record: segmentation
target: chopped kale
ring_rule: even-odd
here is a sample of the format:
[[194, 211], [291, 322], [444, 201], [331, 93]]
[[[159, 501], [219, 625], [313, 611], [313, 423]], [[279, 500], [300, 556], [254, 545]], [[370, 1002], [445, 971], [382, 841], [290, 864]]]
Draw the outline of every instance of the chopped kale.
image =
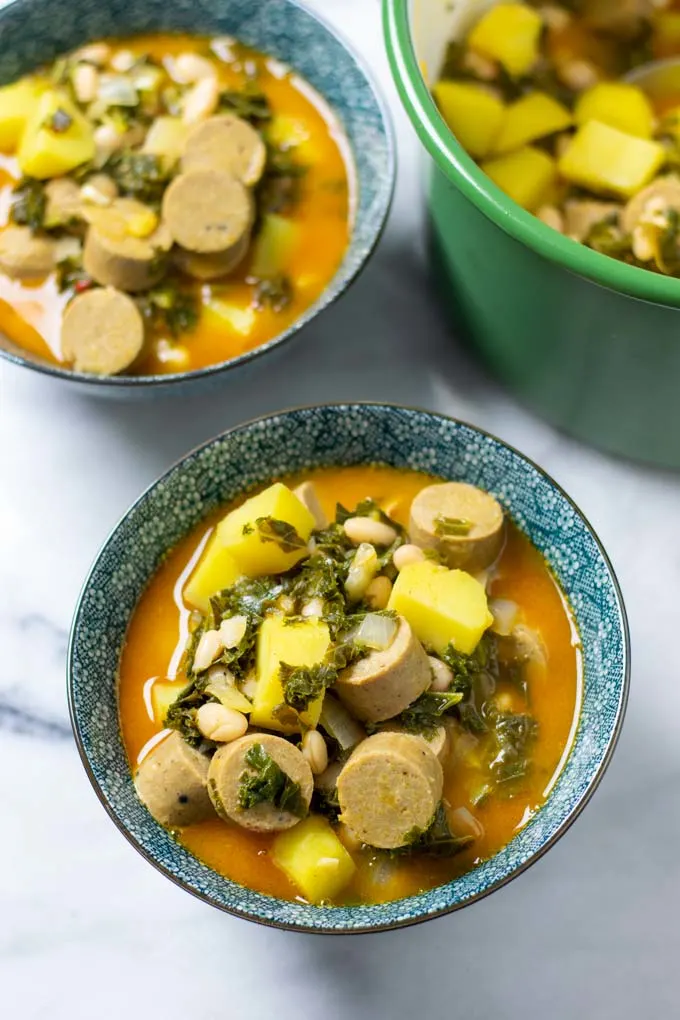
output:
[[145, 295], [144, 310], [148, 318], [160, 327], [165, 326], [173, 337], [177, 337], [196, 328], [199, 317], [199, 305], [197, 297], [191, 292], [182, 289], [172, 282], [167, 282], [161, 287], [152, 289]]
[[618, 217], [614, 215], [603, 219], [592, 226], [584, 240], [584, 244], [601, 253], [614, 257], [619, 257], [631, 253], [631, 237], [620, 229], [618, 225]]
[[660, 236], [658, 241], [659, 265], [665, 273], [670, 275], [677, 274], [680, 270], [680, 215], [676, 209], [671, 208], [666, 212], [667, 226]]
[[204, 739], [197, 725], [196, 710], [208, 699], [194, 679], [192, 679], [169, 708], [164, 721], [164, 726], [177, 730], [186, 742], [195, 747], [203, 743]]
[[341, 812], [338, 798], [337, 787], [326, 789], [316, 786], [313, 792], [311, 804], [311, 812], [325, 816], [332, 823], [337, 823]]
[[472, 655], [466, 655], [458, 651], [450, 644], [441, 654], [441, 659], [452, 669], [454, 676], [453, 689], [468, 694], [477, 679], [491, 673], [495, 678], [498, 672], [497, 649], [495, 636], [487, 632], [482, 638]]
[[256, 518], [255, 524], [262, 542], [274, 542], [284, 553], [288, 553], [307, 548], [307, 544], [296, 531], [295, 527], [287, 522], [270, 517]]
[[269, 145], [267, 151], [267, 159], [263, 176], [257, 190], [257, 206], [260, 215], [267, 213], [278, 213], [289, 211], [300, 199], [302, 180], [308, 169], [304, 165], [297, 163], [290, 151], [282, 148]]
[[280, 667], [280, 677], [283, 690], [285, 703], [298, 713], [306, 712], [311, 702], [316, 700], [326, 689], [334, 684], [337, 679], [338, 674], [336, 669], [329, 665], [320, 663], [310, 667], [294, 666], [281, 662]]
[[240, 775], [238, 798], [239, 806], [246, 811], [262, 803], [269, 803], [283, 811], [287, 811], [301, 818], [307, 814], [307, 808], [302, 797], [300, 786], [289, 777], [266, 751], [262, 744], [258, 743], [249, 748], [245, 756], [245, 762], [249, 768]]
[[284, 274], [279, 274], [273, 277], [258, 279], [255, 285], [254, 298], [255, 307], [259, 310], [269, 307], [275, 312], [280, 312], [290, 305], [293, 297], [293, 287], [289, 277]]
[[72, 256], [60, 261], [56, 267], [56, 279], [58, 288], [60, 292], [73, 290], [79, 293], [94, 286], [94, 282], [85, 271], [82, 264], [82, 258], [79, 256]]
[[405, 842], [403, 846], [390, 852], [397, 856], [415, 854], [445, 857], [454, 856], [467, 848], [474, 840], [474, 836], [456, 836], [451, 833], [444, 805], [440, 803], [430, 824], [425, 831], [413, 827], [405, 836]]
[[154, 205], [159, 203], [172, 175], [172, 169], [167, 167], [159, 157], [152, 154], [130, 151], [124, 151], [112, 155], [103, 168], [115, 181], [121, 193], [126, 196], [131, 196], [143, 202]]
[[440, 514], [435, 517], [435, 534], [440, 537], [456, 537], [468, 535], [474, 525], [472, 521], [462, 518], [458, 518], [448, 517]]
[[530, 764], [528, 752], [538, 733], [538, 724], [532, 716], [524, 713], [498, 713], [493, 719], [493, 755], [489, 766], [491, 774], [497, 783], [505, 783], [523, 778], [529, 770]]
[[463, 694], [455, 691], [445, 692], [426, 691], [412, 704], [398, 715], [395, 720], [409, 731], [422, 734], [427, 736], [433, 734], [440, 723], [443, 715], [462, 702]]
[[10, 217], [14, 223], [27, 226], [34, 232], [43, 229], [47, 202], [44, 182], [30, 177], [24, 177], [16, 185], [13, 190], [13, 199], [10, 211]]
[[270, 120], [272, 116], [271, 106], [266, 95], [252, 88], [247, 88], [240, 91], [227, 90], [220, 94], [218, 106], [220, 111], [234, 114], [242, 119], [247, 121], [256, 127]]

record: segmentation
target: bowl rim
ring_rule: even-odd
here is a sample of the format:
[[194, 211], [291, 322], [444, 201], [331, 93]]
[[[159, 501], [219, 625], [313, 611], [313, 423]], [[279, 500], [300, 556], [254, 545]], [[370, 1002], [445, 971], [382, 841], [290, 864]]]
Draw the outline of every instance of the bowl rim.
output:
[[[139, 495], [112, 527], [93, 560], [77, 599], [70, 631], [66, 663], [67, 700], [73, 736], [81, 762], [97, 796], [116, 827], [143, 858], [176, 885], [200, 900], [228, 914], [272, 928], [310, 934], [339, 935], [366, 934], [408, 927], [451, 914], [480, 900], [506, 885], [525, 872], [561, 839], [580, 815], [598, 788], [611, 761], [621, 734], [629, 699], [631, 660], [629, 622], [621, 588], [612, 563], [597, 533], [576, 503], [551, 475], [515, 447], [482, 428], [453, 416], [421, 407], [374, 401], [339, 401], [320, 404], [299, 405], [260, 415], [231, 427], [194, 447], [175, 461]], [[119, 528], [155, 488], [163, 483], [188, 460], [207, 448], [238, 432], [255, 427], [269, 420], [290, 414], [319, 411], [328, 408], [358, 411], [365, 408], [379, 408], [389, 413], [405, 411], [441, 419], [456, 426], [462, 426], [504, 448], [531, 466], [566, 502], [586, 526], [607, 569], [613, 588], [620, 620], [622, 652], [622, 679], [617, 708], [608, 742], [601, 759], [587, 787], [552, 836], [515, 869], [464, 900], [429, 913], [354, 927], [311, 927], [270, 917], [259, 916], [244, 909], [216, 901], [209, 893], [193, 887], [169, 869], [139, 843], [108, 801], [94, 773], [78, 723], [75, 701], [74, 665], [77, 633], [85, 597], [100, 560]], [[271, 901], [285, 903], [280, 898], [267, 896]]]
[[[105, 376], [80, 372], [47, 362], [35, 361], [21, 353], [21, 348], [14, 343], [10, 349], [0, 345], [0, 357], [17, 366], [30, 369], [47, 376], [115, 393], [154, 387], [167, 388], [196, 381], [203, 382], [215, 376], [244, 366], [295, 338], [302, 329], [345, 294], [363, 271], [371, 259], [386, 227], [395, 192], [398, 159], [394, 123], [387, 101], [377, 77], [368, 61], [336, 26], [325, 16], [312, 9], [302, 0], [283, 0], [283, 2], [300, 9], [339, 43], [362, 73], [379, 114], [385, 140], [386, 160], [386, 179], [376, 204], [377, 220], [373, 234], [356, 264], [341, 281], [337, 281], [352, 243], [351, 233], [342, 261], [315, 302], [307, 308], [284, 330], [265, 343], [226, 361], [183, 372], [132, 376], [119, 375]], [[5, 5], [0, 1], [0, 26], [4, 16], [14, 7], [30, 4], [31, 0], [10, 0]], [[324, 100], [328, 101], [321, 90], [317, 90]], [[350, 143], [349, 147], [354, 159], [354, 149]]]
[[437, 166], [480, 211], [506, 233], [538, 254], [593, 283], [634, 298], [672, 307], [680, 305], [680, 280], [632, 266], [595, 251], [549, 227], [510, 198], [487, 176], [457, 140], [442, 118], [421, 72], [412, 36], [410, 15], [417, 0], [382, 0], [383, 30], [392, 77], [403, 105], [419, 138]]

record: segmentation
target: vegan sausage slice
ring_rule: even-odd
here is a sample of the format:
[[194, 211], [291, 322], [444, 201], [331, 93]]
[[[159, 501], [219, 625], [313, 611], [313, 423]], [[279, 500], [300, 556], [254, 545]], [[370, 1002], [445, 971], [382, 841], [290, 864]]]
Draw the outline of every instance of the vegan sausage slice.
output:
[[431, 672], [427, 654], [406, 620], [400, 617], [395, 637], [387, 649], [373, 652], [346, 668], [340, 673], [334, 689], [347, 708], [361, 721], [378, 722], [392, 718], [418, 698], [431, 684]]
[[262, 832], [269, 832], [289, 829], [300, 821], [300, 815], [283, 809], [268, 801], [263, 801], [249, 808], [241, 807], [239, 800], [242, 778], [253, 772], [246, 759], [247, 753], [256, 745], [260, 745], [286, 775], [299, 786], [303, 809], [308, 810], [313, 790], [313, 776], [309, 765], [298, 748], [283, 738], [265, 733], [251, 733], [219, 748], [211, 761], [208, 776], [208, 786], [209, 794], [218, 814], [227, 820], [231, 820], [247, 829]]
[[196, 126], [187, 137], [180, 168], [184, 171], [200, 168], [209, 168], [227, 171], [251, 188], [262, 178], [266, 159], [266, 148], [259, 134], [248, 122], [233, 114], [224, 114], [211, 117]]
[[254, 206], [252, 196], [240, 181], [225, 171], [212, 169], [196, 169], [181, 174], [175, 178], [164, 193], [162, 208], [163, 218], [174, 240], [185, 249], [200, 254], [225, 253], [239, 246], [252, 227], [254, 212]]
[[458, 482], [428, 485], [416, 495], [411, 506], [409, 532], [412, 542], [424, 548], [435, 548], [449, 567], [475, 572], [493, 563], [501, 551], [504, 537], [504, 522], [502, 507], [493, 497], [475, 486]]
[[75, 370], [102, 375], [119, 373], [132, 364], [141, 351], [144, 340], [144, 324], [140, 313], [132, 298], [113, 288], [97, 288], [78, 295], [68, 305], [63, 316], [61, 334], [62, 355], [67, 360], [73, 362]]
[[0, 270], [13, 279], [39, 279], [49, 274], [55, 267], [55, 252], [54, 243], [49, 239], [33, 235], [27, 226], [9, 226], [0, 232]]
[[338, 776], [337, 788], [342, 820], [364, 843], [383, 849], [393, 849], [404, 845], [412, 839], [415, 830], [425, 831], [431, 822], [442, 796], [443, 772], [440, 762], [425, 741], [417, 736], [394, 732], [382, 732], [369, 737], [358, 746]]
[[[154, 285], [162, 277], [164, 270], [162, 258], [172, 247], [172, 238], [167, 228], [162, 224], [154, 224], [154, 213], [146, 206], [132, 199], [119, 198], [106, 207], [89, 207], [82, 212], [90, 224], [87, 234], [83, 257], [85, 271], [98, 283], [129, 292], [142, 291]], [[139, 227], [147, 221], [151, 226], [148, 233], [144, 234]]]
[[186, 743], [178, 733], [174, 732], [167, 737], [144, 758], [135, 776], [135, 786], [139, 797], [153, 816], [160, 824], [170, 828], [191, 825], [214, 815], [214, 809], [207, 792], [207, 782], [209, 759]]
[[184, 272], [197, 279], [204, 280], [210, 280], [230, 273], [239, 265], [248, 252], [250, 241], [250, 232], [243, 235], [242, 240], [224, 252], [213, 254], [200, 254], [177, 247], [173, 254], [175, 264]]

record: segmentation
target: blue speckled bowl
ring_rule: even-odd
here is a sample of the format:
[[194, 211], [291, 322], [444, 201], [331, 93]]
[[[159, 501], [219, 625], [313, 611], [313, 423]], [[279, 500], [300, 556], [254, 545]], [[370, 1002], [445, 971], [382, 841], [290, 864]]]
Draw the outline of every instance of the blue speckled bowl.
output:
[[[126, 514], [101, 551], [86, 582], [74, 619], [69, 656], [69, 695], [73, 725], [83, 763], [104, 806], [123, 833], [150, 862], [184, 888], [220, 908], [262, 923], [298, 930], [335, 933], [373, 931], [415, 923], [457, 909], [493, 891], [520, 873], [551, 847], [574, 820], [595, 789], [611, 757], [623, 719], [629, 684], [628, 628], [621, 594], [609, 561], [592, 529], [565, 493], [535, 465], [497, 439], [458, 421], [422, 411], [372, 403], [303, 408], [260, 419], [233, 429], [189, 454], [150, 488]], [[265, 896], [225, 879], [197, 860], [152, 819], [136, 797], [119, 730], [116, 684], [119, 655], [130, 616], [148, 580], [166, 554], [209, 511], [253, 487], [303, 468], [380, 462], [473, 483], [492, 493], [548, 560], [570, 602], [582, 637], [584, 660], [583, 702], [573, 749], [546, 803], [509, 845], [491, 859], [451, 883], [425, 893], [383, 905], [331, 908], [310, 906]]]
[[380, 237], [390, 207], [397, 165], [389, 115], [367, 68], [335, 30], [295, 0], [73, 0], [11, 0], [9, 4], [0, 0], [0, 84], [6, 83], [89, 40], [158, 31], [172, 31], [211, 35], [228, 34], [295, 67], [327, 100], [342, 123], [353, 151], [358, 187], [358, 199], [350, 244], [340, 268], [320, 297], [292, 326], [264, 345], [224, 363], [189, 372], [166, 375], [99, 377], [57, 367], [19, 349], [0, 333], [0, 355], [12, 362], [76, 384], [96, 394], [125, 397], [194, 390], [200, 385], [210, 383], [284, 343], [341, 295], [362, 270]]

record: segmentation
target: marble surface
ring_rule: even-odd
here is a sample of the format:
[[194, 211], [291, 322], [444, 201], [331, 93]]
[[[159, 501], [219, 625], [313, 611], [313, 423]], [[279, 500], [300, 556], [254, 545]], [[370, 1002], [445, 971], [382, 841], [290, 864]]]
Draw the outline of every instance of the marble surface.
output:
[[[660, 1018], [677, 1015], [680, 888], [680, 813], [678, 809], [680, 670], [672, 646], [680, 602], [680, 478], [607, 458], [560, 436], [515, 405], [458, 349], [434, 303], [416, 242], [419, 222], [417, 146], [389, 81], [375, 0], [317, 0], [315, 5], [352, 37], [382, 79], [395, 116], [400, 152], [399, 183], [391, 221], [375, 260], [349, 294], [278, 360], [260, 362], [246, 381], [188, 402], [126, 404], [96, 401], [10, 366], [0, 365], [0, 833], [0, 1015], [26, 1019], [113, 1020], [118, 1017], [210, 1020], [223, 1017], [322, 1016], [327, 1020], [388, 1016], [400, 1020], [425, 1010], [435, 1018], [551, 1020]], [[458, 914], [407, 931], [339, 939], [280, 933], [230, 918], [194, 900], [149, 867], [112, 826], [91, 789], [75, 751], [67, 715], [64, 672], [68, 627], [81, 582], [99, 545], [130, 502], [171, 462], [199, 442], [241, 420], [297, 403], [368, 398], [416, 404], [453, 414], [497, 433], [537, 460], [570, 492], [599, 532], [619, 574], [630, 615], [633, 646], [633, 681], [627, 724], [610, 770], [589, 808], [559, 845], [518, 881]]]

